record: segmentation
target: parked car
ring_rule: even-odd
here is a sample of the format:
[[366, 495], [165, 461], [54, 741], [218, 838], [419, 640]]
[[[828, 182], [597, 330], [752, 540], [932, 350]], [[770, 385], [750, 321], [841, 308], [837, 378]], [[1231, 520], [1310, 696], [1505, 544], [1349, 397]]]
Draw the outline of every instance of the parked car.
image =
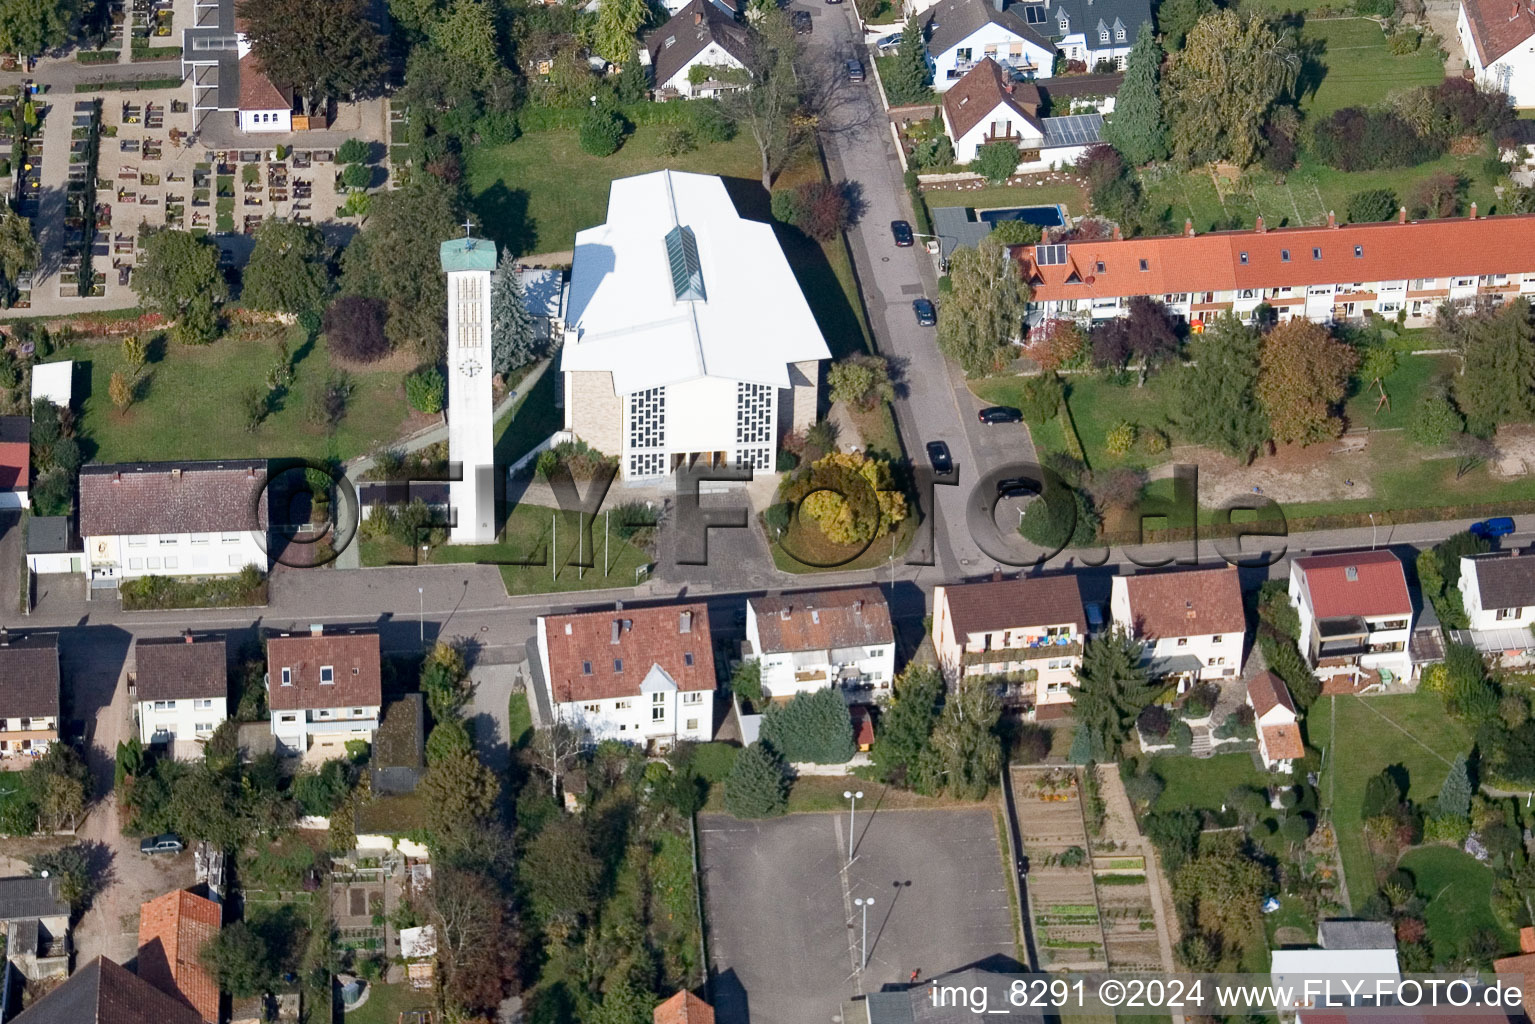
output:
[[1489, 540], [1495, 539], [1510, 535], [1516, 531], [1513, 519], [1509, 517], [1495, 517], [1472, 525], [1469, 532], [1476, 536]]
[[902, 36], [902, 32], [895, 32], [879, 38], [874, 43], [876, 49], [880, 55], [887, 55], [894, 52], [898, 49]]
[[935, 472], [941, 475], [946, 475], [953, 471], [953, 463], [950, 451], [946, 443], [942, 441], [927, 442], [926, 449], [931, 465]]
[[174, 833], [166, 833], [157, 836], [147, 837], [141, 841], [140, 848], [141, 853], [149, 855], [164, 853], [178, 854], [185, 848], [182, 842]]
[[896, 247], [910, 247], [914, 245], [914, 235], [910, 224], [903, 220], [899, 220], [891, 222], [891, 229]]
[[932, 326], [936, 324], [936, 310], [932, 301], [926, 298], [919, 298], [913, 301], [913, 307], [917, 322], [921, 326]]
[[[865, 81], [865, 72], [862, 63], [856, 59], [852, 59], [847, 61], [846, 65], [848, 80], [856, 83]], [[827, 0], [827, 2], [840, 2], [840, 0]]]
[[981, 409], [978, 414], [979, 422], [983, 424], [1009, 424], [1022, 422], [1023, 418], [1021, 411], [1015, 408], [1003, 406], [994, 406]]
[[799, 10], [792, 13], [792, 22], [795, 32], [799, 34], [810, 34], [813, 30], [813, 24], [811, 16], [808, 11]]
[[1103, 602], [1088, 602], [1084, 607], [1088, 630], [1091, 635], [1101, 632], [1106, 624], [1105, 608]]
[[1025, 478], [1005, 478], [997, 481], [996, 490], [998, 498], [1019, 498], [1037, 495], [1037, 487]]

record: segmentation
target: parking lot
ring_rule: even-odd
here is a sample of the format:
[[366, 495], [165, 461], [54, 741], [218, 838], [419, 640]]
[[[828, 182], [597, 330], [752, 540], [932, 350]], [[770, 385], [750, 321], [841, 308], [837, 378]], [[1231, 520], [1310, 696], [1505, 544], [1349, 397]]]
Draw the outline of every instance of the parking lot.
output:
[[[800, 1024], [831, 1020], [845, 997], [907, 982], [915, 969], [923, 979], [996, 955], [1016, 957], [1011, 906], [991, 808], [864, 813], [859, 807], [855, 862], [847, 868], [848, 815], [806, 814], [765, 821], [739, 821], [724, 815], [704, 815], [699, 820], [714, 1005], [720, 1024]], [[854, 898], [873, 898], [868, 917], [869, 964], [859, 976], [862, 909], [853, 905]]]

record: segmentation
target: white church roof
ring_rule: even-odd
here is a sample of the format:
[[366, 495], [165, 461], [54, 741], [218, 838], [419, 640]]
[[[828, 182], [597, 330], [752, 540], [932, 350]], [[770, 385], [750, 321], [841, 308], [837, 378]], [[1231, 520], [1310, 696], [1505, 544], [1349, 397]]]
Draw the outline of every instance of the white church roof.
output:
[[577, 234], [567, 312], [568, 335], [562, 352], [561, 370], [607, 370], [613, 373], [615, 391], [620, 395], [706, 376], [788, 387], [788, 363], [830, 358], [830, 352], [769, 224], [741, 219], [718, 176], [664, 170], [612, 181], [607, 222]]

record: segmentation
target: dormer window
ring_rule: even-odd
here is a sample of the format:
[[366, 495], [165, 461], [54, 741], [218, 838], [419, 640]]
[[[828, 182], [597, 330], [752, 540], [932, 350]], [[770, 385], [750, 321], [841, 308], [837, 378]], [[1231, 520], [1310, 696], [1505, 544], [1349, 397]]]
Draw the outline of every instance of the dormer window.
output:
[[322, 685], [334, 683], [334, 670], [333, 666], [322, 666], [320, 670], [320, 682]]
[[1059, 26], [1060, 32], [1064, 34], [1069, 32], [1069, 18], [1063, 10], [1059, 17]]
[[1120, 26], [1115, 29], [1115, 37], [1117, 42], [1123, 42], [1127, 41], [1127, 36], [1125, 28]]
[[1099, 31], [1100, 43], [1105, 44], [1109, 42], [1109, 30], [1105, 28]]

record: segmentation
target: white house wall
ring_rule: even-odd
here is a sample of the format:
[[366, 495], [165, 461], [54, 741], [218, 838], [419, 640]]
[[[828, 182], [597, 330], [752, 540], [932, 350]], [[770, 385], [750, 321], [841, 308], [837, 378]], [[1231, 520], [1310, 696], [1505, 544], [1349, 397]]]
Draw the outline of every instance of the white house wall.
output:
[[269, 565], [264, 534], [253, 531], [222, 533], [132, 535], [89, 537], [84, 539], [88, 571], [98, 578], [132, 578], [145, 576], [232, 575], [251, 564], [264, 573]]
[[137, 703], [140, 742], [146, 745], [158, 743], [169, 745], [173, 749], [176, 741], [189, 741], [208, 738], [221, 722], [228, 718], [226, 697], [210, 698], [185, 698], [161, 701], [142, 700]]
[[670, 88], [687, 97], [693, 96], [695, 90], [689, 79], [689, 71], [696, 65], [711, 67], [725, 66], [739, 70], [745, 66], [716, 41], [712, 41], [701, 51], [680, 68], [678, 72], [665, 82], [656, 84], [659, 89]]
[[1467, 13], [1463, 4], [1458, 8], [1457, 33], [1467, 60], [1479, 83], [1487, 88], [1500, 89], [1507, 92], [1513, 105], [1517, 107], [1535, 106], [1535, 37], [1524, 39], [1514, 49], [1495, 60], [1490, 67], [1483, 65], [1471, 34]]
[[930, 55], [933, 62], [933, 87], [936, 92], [946, 92], [974, 65], [989, 55], [1004, 65], [1020, 66], [1026, 61], [1032, 65], [1035, 79], [1047, 79], [1053, 74], [1054, 50], [1046, 50], [1031, 41], [1025, 40], [1000, 25], [989, 22], [944, 52]]
[[[673, 691], [662, 694], [661, 704], [655, 704], [652, 694], [642, 693], [615, 698], [553, 704], [560, 720], [578, 730], [585, 730], [594, 742], [612, 739], [643, 746], [653, 740], [668, 742], [678, 740], [709, 741], [712, 737], [714, 691]], [[653, 717], [653, 707], [663, 708], [664, 716], [658, 720]]]
[[253, 134], [268, 133], [287, 133], [293, 131], [291, 110], [279, 109], [277, 110], [241, 110], [238, 114], [238, 125], [240, 131]]

